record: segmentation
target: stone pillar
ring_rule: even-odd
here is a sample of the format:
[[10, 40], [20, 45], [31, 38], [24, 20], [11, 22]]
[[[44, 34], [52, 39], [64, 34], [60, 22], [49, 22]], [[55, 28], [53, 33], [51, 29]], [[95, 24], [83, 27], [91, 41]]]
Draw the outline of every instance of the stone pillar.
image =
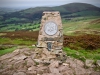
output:
[[63, 44], [63, 38], [62, 25], [60, 13], [57, 11], [52, 12], [46, 11], [42, 13], [44, 14], [43, 15], [41, 21], [39, 34], [38, 38], [38, 42], [37, 47], [41, 47], [46, 48], [49, 50], [49, 49], [56, 50], [62, 50]]

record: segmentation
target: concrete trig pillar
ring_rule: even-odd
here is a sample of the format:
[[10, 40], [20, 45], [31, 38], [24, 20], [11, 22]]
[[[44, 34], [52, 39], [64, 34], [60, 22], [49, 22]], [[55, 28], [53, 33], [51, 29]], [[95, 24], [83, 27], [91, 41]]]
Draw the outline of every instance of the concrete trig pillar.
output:
[[53, 50], [62, 50], [63, 44], [63, 39], [62, 24], [61, 17], [59, 12], [57, 11], [51, 11], [53, 12], [49, 11], [45, 11], [44, 13], [43, 11], [43, 15], [41, 21], [40, 28], [39, 32], [38, 41], [37, 47], [41, 47], [46, 48], [50, 51]]

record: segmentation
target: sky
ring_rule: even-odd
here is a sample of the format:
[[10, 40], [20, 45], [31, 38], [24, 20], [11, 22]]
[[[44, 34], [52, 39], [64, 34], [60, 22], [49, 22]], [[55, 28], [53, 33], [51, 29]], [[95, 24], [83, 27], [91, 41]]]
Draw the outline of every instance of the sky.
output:
[[100, 0], [0, 0], [0, 7], [8, 7], [17, 8], [18, 6], [18, 8], [22, 7], [29, 8], [27, 7], [32, 7], [45, 6], [49, 6], [49, 7], [62, 5], [65, 4], [78, 2], [85, 3], [93, 4], [94, 5], [100, 7]]

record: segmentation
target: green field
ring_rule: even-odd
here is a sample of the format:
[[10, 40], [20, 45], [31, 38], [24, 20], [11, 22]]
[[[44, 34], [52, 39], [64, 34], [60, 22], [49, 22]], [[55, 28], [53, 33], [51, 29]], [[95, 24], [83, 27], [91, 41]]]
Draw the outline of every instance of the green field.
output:
[[1, 28], [0, 27], [0, 32], [7, 31], [17, 31], [21, 30], [26, 31], [35, 31], [39, 30], [39, 28], [40, 24], [28, 23], [24, 23], [22, 24], [8, 24], [5, 26]]
[[[68, 18], [62, 19], [63, 27], [63, 33], [66, 35], [73, 35], [77, 33], [77, 31], [80, 35], [81, 33], [84, 34], [82, 33], [91, 34], [95, 34], [97, 32], [99, 34], [100, 34], [99, 30], [100, 32], [100, 17], [98, 16], [84, 16], [86, 17], [82, 17]], [[12, 24], [8, 24], [4, 26], [0, 25], [1, 27], [0, 28], [0, 32], [7, 31], [20, 31], [18, 30], [27, 31], [35, 31], [39, 30], [40, 24], [40, 22], [38, 21], [33, 22], [35, 23], [24, 23]], [[15, 18], [8, 20], [10, 21], [14, 19], [15, 20], [17, 19]]]
[[[95, 35], [96, 35], [100, 36], [100, 17], [96, 16], [92, 16], [90, 17], [81, 17], [66, 19], [62, 19], [63, 27], [63, 31], [64, 35], [70, 36], [70, 35], [75, 37], [76, 35], [78, 36], [88, 34], [92, 34], [91, 36], [93, 35], [92, 41], [90, 36], [89, 38], [90, 40], [89, 42], [90, 42], [88, 46], [90, 45], [90, 47], [93, 46], [98, 43], [98, 47], [98, 48], [92, 50], [91, 47], [90, 50], [86, 50], [85, 48], [79, 47], [83, 45], [84, 46], [85, 44], [84, 43], [86, 42], [82, 41], [81, 42], [79, 41], [83, 39], [81, 38], [80, 40], [76, 40], [76, 42], [74, 43], [70, 43], [69, 46], [65, 46], [63, 49], [66, 53], [67, 55], [81, 60], [84, 61], [87, 59], [92, 59], [96, 61], [96, 60], [100, 60], [100, 48], [99, 46], [100, 42], [99, 44], [98, 42], [99, 38], [98, 37], [98, 41], [95, 37], [94, 39]], [[20, 24], [16, 25], [15, 24], [7, 25], [6, 27], [2, 27], [0, 30], [1, 34], [0, 32], [0, 45], [1, 45], [3, 46], [0, 46], [0, 55], [1, 55], [14, 51], [17, 47], [18, 46], [31, 46], [32, 48], [32, 45], [37, 43], [37, 39], [38, 33], [32, 34], [35, 33], [31, 31], [35, 31], [39, 30], [39, 28], [40, 24], [36, 23], [34, 24], [30, 23], [26, 23], [21, 25]], [[2, 45], [15, 45], [16, 46], [9, 47], [5, 46]], [[19, 31], [19, 30], [22, 32], [13, 32], [15, 31]], [[35, 39], [34, 41], [34, 36], [36, 36]], [[7, 32], [3, 32], [1, 31], [7, 31]], [[28, 30], [27, 31], [27, 32], [24, 31]], [[9, 30], [11, 32], [8, 32]], [[68, 40], [71, 41], [71, 39]], [[86, 38], [87, 40], [87, 37]], [[91, 43], [92, 42], [94, 43]]]
[[73, 35], [76, 34], [74, 35], [81, 34], [95, 34], [97, 32], [99, 35], [100, 33], [100, 17], [94, 16], [96, 17], [92, 16], [90, 17], [83, 17], [73, 18], [70, 20], [63, 20], [63, 33], [66, 35]]

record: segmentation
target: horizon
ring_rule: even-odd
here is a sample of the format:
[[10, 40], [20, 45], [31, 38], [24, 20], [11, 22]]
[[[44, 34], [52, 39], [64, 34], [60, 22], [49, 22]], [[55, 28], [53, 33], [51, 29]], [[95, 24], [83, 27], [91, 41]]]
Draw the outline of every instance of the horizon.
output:
[[[31, 8], [44, 7], [52, 7], [61, 6], [61, 5], [58, 5], [54, 6], [41, 6], [29, 7], [0, 7], [0, 8], [4, 8], [13, 9], [20, 9], [21, 10]], [[96, 6], [97, 5], [89, 4], [92, 5], [100, 8], [100, 6]], [[74, 3], [83, 3], [81, 2], [71, 2]], [[72, 4], [70, 3], [66, 3], [68, 4]], [[86, 3], [84, 4], [88, 4], [90, 3]], [[67, 5], [65, 4], [61, 4], [63, 5]]]
[[90, 4], [95, 6], [100, 7], [100, 1], [98, 0], [91, 0], [93, 1], [89, 0], [85, 0], [83, 1], [79, 0], [73, 1], [75, 0], [66, 0], [68, 1], [64, 0], [54, 0], [56, 1], [50, 0], [49, 1], [43, 0], [39, 1], [41, 0], [33, 0], [35, 1], [31, 0], [27, 1], [28, 0], [2, 0], [4, 1], [0, 1], [0, 7], [5, 8], [19, 8], [20, 9], [25, 8], [29, 8], [42, 7], [50, 7], [59, 6], [72, 3], [85, 3]]

